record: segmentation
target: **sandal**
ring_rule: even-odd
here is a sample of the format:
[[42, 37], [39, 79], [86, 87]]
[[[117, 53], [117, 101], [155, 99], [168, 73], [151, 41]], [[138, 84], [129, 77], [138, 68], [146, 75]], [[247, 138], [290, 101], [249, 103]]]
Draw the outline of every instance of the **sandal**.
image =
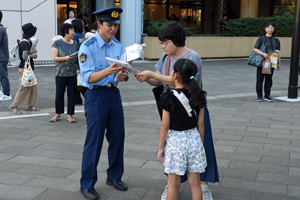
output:
[[67, 118], [68, 122], [71, 123], [75, 123], [76, 122], [74, 118], [73, 117], [69, 115]]
[[40, 109], [36, 108], [33, 106], [29, 106], [24, 110], [27, 111], [40, 111]]
[[48, 121], [53, 122], [54, 122], [62, 120], [60, 119], [62, 118], [58, 115], [56, 115]]
[[8, 107], [13, 111], [14, 114], [22, 114], [22, 112], [18, 110], [18, 107], [17, 106], [13, 106], [13, 104]]

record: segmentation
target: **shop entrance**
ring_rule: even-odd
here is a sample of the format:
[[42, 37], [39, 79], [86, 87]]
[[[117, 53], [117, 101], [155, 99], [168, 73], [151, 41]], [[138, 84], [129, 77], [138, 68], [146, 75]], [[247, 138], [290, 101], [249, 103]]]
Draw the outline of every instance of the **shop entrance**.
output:
[[60, 27], [64, 22], [65, 20], [69, 18], [68, 14], [70, 10], [73, 10], [75, 14], [75, 18], [77, 18], [77, 1], [61, 0], [57, 0], [57, 34], [60, 35]]

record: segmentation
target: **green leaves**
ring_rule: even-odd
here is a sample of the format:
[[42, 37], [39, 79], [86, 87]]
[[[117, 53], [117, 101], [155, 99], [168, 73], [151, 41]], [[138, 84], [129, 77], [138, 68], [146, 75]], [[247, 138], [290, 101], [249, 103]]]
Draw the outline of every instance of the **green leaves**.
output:
[[[161, 28], [168, 24], [170, 22], [167, 19], [161, 20], [162, 19], [156, 20], [151, 19], [147, 18], [149, 19], [144, 19], [144, 33], [148, 35], [149, 36], [158, 36], [158, 34]], [[186, 32], [186, 36], [190, 36], [195, 33], [196, 33], [196, 31], [192, 31], [193, 28], [188, 27], [184, 27], [184, 28]]]
[[224, 21], [225, 25], [225, 29], [221, 34], [221, 36], [262, 36], [263, 34], [264, 29], [267, 22], [273, 22], [275, 25], [275, 35], [273, 36], [280, 37], [290, 37], [292, 36], [293, 26], [293, 16], [273, 16], [269, 17], [259, 17], [249, 18], [231, 19], [227, 20], [229, 21]]

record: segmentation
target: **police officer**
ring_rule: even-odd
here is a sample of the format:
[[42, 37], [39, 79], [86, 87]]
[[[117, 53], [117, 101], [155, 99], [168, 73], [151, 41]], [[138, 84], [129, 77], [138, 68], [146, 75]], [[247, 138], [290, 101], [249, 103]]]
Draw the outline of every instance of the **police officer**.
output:
[[82, 164], [82, 176], [80, 181], [81, 187], [81, 192], [86, 199], [98, 199], [100, 198], [94, 187], [97, 181], [97, 167], [102, 147], [105, 131], [106, 129], [106, 137], [109, 144], [108, 151], [109, 167], [107, 170], [107, 177], [106, 184], [113, 186], [116, 190], [124, 191], [128, 189], [126, 185], [121, 180], [124, 169], [124, 163], [123, 158], [125, 133], [123, 109], [119, 89], [113, 85], [117, 81], [127, 81], [128, 76], [124, 68], [108, 62], [105, 58], [108, 56], [112, 58], [120, 58], [125, 51], [121, 43], [117, 40], [114, 37], [118, 29], [118, 24], [120, 24], [120, 18], [121, 8], [105, 8], [94, 12], [93, 14], [97, 15], [97, 23], [99, 28], [96, 34], [91, 38], [81, 45], [79, 52], [79, 61], [82, 78], [82, 85], [88, 88], [85, 97], [85, 110], [87, 126], [87, 133], [83, 151]]

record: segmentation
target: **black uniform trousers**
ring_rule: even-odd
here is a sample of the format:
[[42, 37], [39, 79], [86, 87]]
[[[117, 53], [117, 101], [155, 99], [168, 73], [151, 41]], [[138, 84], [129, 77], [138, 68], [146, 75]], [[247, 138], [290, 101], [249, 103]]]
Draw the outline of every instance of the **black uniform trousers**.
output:
[[75, 94], [77, 87], [77, 76], [69, 77], [56, 76], [56, 93], [55, 104], [56, 114], [63, 114], [64, 112], [64, 97], [66, 88], [67, 86], [67, 96], [68, 100], [67, 107], [67, 114], [70, 115], [74, 115], [75, 105]]
[[272, 84], [272, 77], [274, 72], [274, 68], [272, 68], [272, 73], [270, 74], [262, 74], [262, 67], [257, 67], [256, 86], [256, 91], [258, 99], [263, 97], [262, 92], [263, 85], [263, 81], [265, 81], [264, 86], [264, 97], [266, 98], [270, 97], [270, 95]]
[[108, 161], [109, 167], [107, 170], [107, 178], [116, 181], [121, 181], [124, 170], [124, 162], [123, 158], [125, 133], [123, 108], [119, 91], [119, 89], [115, 87], [101, 87], [103, 88], [87, 89], [85, 97], [85, 110], [87, 126], [87, 133], [82, 156], [82, 169], [81, 174], [82, 174], [80, 182], [82, 188], [87, 189], [93, 189], [97, 181], [97, 168], [102, 148], [104, 137], [105, 135], [109, 144], [108, 149]]

